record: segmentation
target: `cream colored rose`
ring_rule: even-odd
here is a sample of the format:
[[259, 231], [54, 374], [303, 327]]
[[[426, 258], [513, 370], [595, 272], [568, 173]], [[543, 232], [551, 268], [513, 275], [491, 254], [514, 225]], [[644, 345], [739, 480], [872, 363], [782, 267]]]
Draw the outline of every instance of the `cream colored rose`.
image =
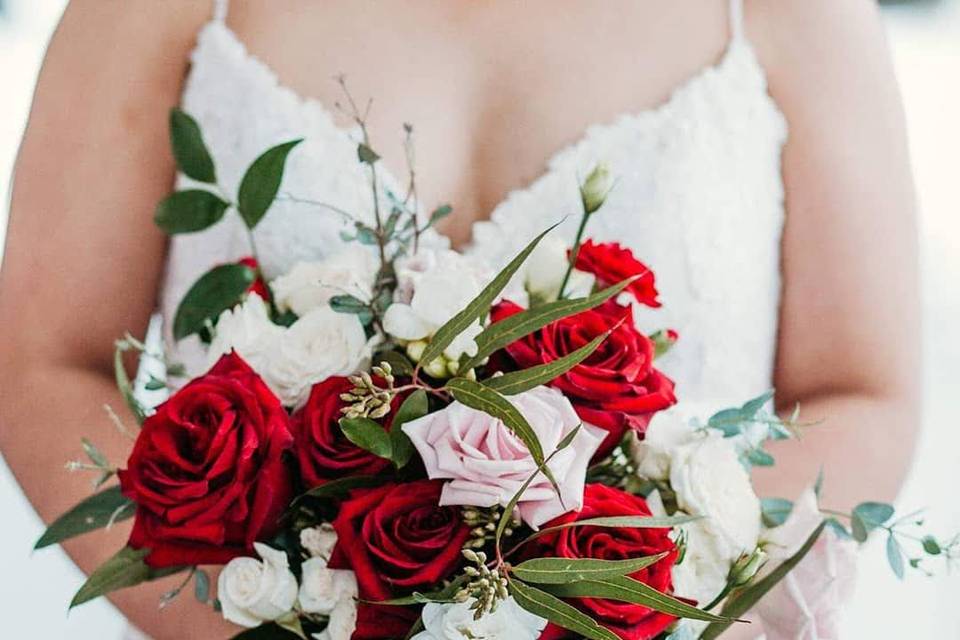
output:
[[218, 579], [218, 596], [224, 618], [232, 623], [246, 627], [255, 627], [267, 622], [279, 619], [291, 612], [297, 597], [297, 582], [289, 568], [286, 554], [261, 543], [254, 543], [254, 547], [261, 560], [249, 557], [234, 558], [224, 567]]
[[427, 603], [421, 615], [425, 630], [413, 636], [412, 640], [463, 640], [471, 638], [475, 639], [504, 640], [537, 640], [546, 625], [547, 620], [527, 611], [518, 605], [511, 596], [499, 604], [495, 611], [483, 615], [475, 620], [474, 611], [470, 609], [473, 599], [460, 603]]
[[274, 302], [281, 311], [291, 310], [300, 317], [320, 306], [328, 304], [331, 298], [338, 295], [351, 295], [361, 300], [369, 300], [372, 295], [372, 291], [378, 268], [378, 263], [373, 252], [361, 247], [351, 247], [322, 261], [297, 263], [289, 272], [273, 280], [270, 285], [274, 296]]

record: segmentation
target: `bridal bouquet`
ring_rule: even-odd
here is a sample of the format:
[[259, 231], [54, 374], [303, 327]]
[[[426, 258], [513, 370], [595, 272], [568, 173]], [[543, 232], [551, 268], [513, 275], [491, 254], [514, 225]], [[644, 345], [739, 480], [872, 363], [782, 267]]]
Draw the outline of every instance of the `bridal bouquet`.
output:
[[[569, 247], [545, 230], [498, 272], [481, 260], [445, 248], [429, 230], [450, 208], [419, 216], [414, 198], [380, 192], [376, 154], [357, 115], [363, 137], [356, 150], [371, 179], [373, 212], [353, 212], [345, 249], [266, 280], [254, 256], [211, 269], [187, 292], [173, 322], [173, 336], [203, 341], [209, 368], [195, 377], [129, 335], [117, 343], [116, 380], [138, 426], [126, 465], [115, 467], [86, 439], [83, 444], [90, 461], [72, 465], [98, 472], [97, 487], [118, 479], [54, 522], [36, 546], [45, 546], [133, 517], [129, 543], [89, 577], [70, 605], [177, 572], [184, 580], [163, 601], [176, 597], [193, 580], [195, 596], [244, 629], [236, 638], [388, 639], [445, 640], [468, 638], [633, 640], [714, 638], [756, 605], [762, 610], [783, 580], [793, 580], [794, 596], [808, 599], [808, 617], [842, 596], [835, 576], [802, 569], [806, 554], [827, 554], [832, 568], [842, 572], [847, 546], [882, 531], [894, 572], [920, 567], [922, 555], [952, 558], [960, 542], [903, 534], [917, 516], [896, 517], [890, 505], [866, 501], [848, 514], [823, 514], [817, 505], [818, 485], [796, 502], [757, 498], [748, 476], [751, 466], [774, 464], [764, 443], [795, 436], [801, 423], [772, 413], [772, 392], [700, 420], [675, 408], [674, 384], [655, 364], [679, 337], [669, 329], [637, 327], [635, 308], [660, 306], [654, 273], [625, 247], [588, 239], [589, 221], [601, 211], [613, 181], [601, 165], [582, 182], [579, 233]], [[285, 163], [297, 140], [270, 148], [249, 167], [234, 201], [225, 196], [195, 120], [176, 110], [171, 115], [172, 148], [180, 170], [197, 185], [171, 195], [158, 206], [155, 222], [170, 234], [201, 231], [235, 210], [251, 233], [278, 196]], [[149, 390], [169, 390], [169, 398], [154, 408], [143, 406], [122, 364], [122, 353], [133, 348], [166, 365], [166, 376], [140, 381]], [[221, 566], [214, 596], [206, 566]], [[771, 619], [791, 613], [775, 605]], [[903, 540], [920, 545], [908, 553]]]

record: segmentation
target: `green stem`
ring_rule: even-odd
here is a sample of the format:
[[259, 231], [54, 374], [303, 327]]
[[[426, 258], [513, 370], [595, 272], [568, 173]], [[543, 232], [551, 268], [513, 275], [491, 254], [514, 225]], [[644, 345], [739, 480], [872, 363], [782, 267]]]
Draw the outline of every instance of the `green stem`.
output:
[[560, 287], [558, 295], [558, 299], [564, 298], [566, 288], [577, 260], [582, 240], [588, 219], [591, 214], [587, 213], [584, 206], [584, 211], [580, 221], [574, 244], [570, 254], [570, 257], [565, 274]]

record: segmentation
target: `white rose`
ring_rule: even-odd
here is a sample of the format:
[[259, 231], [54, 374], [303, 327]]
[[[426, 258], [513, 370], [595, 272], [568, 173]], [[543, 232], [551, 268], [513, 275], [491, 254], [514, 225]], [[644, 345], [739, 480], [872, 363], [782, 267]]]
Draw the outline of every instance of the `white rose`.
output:
[[256, 627], [263, 623], [276, 620], [291, 612], [297, 597], [297, 582], [289, 568], [286, 554], [261, 543], [254, 543], [254, 547], [262, 562], [250, 557], [234, 558], [223, 568], [218, 580], [218, 598], [221, 604], [224, 619], [243, 627]]
[[672, 455], [675, 448], [690, 441], [694, 436], [694, 430], [680, 411], [675, 408], [656, 413], [648, 426], [642, 441], [631, 433], [629, 444], [630, 451], [638, 476], [652, 480], [667, 481], [669, 478]]
[[[525, 272], [524, 284], [530, 294], [541, 300], [552, 301], [558, 297], [561, 284], [569, 264], [568, 247], [566, 243], [558, 238], [544, 237], [530, 255], [523, 268]], [[574, 269], [571, 273], [565, 293], [573, 297], [582, 297], [590, 294], [595, 283], [593, 274]]]
[[[398, 282], [394, 303], [386, 310], [383, 320], [383, 327], [385, 332], [401, 340], [413, 341], [426, 339], [476, 297], [494, 275], [481, 264], [458, 253], [447, 250], [425, 250], [397, 265]], [[483, 329], [479, 323], [474, 323], [459, 336], [445, 349], [444, 354], [449, 360], [456, 360], [464, 353], [471, 355], [476, 353], [475, 337]]]
[[348, 598], [339, 601], [330, 613], [327, 626], [322, 632], [313, 634], [314, 640], [350, 640], [356, 628], [357, 616], [357, 606], [356, 601], [352, 598]]
[[372, 252], [362, 248], [349, 248], [322, 261], [314, 262], [299, 262], [287, 273], [273, 280], [270, 285], [274, 296], [274, 302], [281, 311], [291, 310], [299, 316], [303, 316], [314, 308], [327, 304], [333, 296], [347, 294], [362, 300], [370, 299], [379, 264]]
[[305, 402], [313, 385], [331, 376], [352, 374], [364, 367], [371, 355], [373, 343], [368, 341], [361, 323], [355, 315], [339, 313], [327, 306], [321, 306], [301, 317], [283, 333], [278, 352], [271, 355], [264, 369], [266, 381], [286, 406], [299, 407]]
[[208, 354], [208, 365], [212, 366], [222, 354], [235, 350], [264, 380], [285, 406], [298, 407], [304, 403], [312, 385], [334, 375], [343, 375], [353, 373], [362, 368], [371, 355], [372, 342], [368, 342], [362, 325], [355, 315], [337, 313], [327, 306], [321, 306], [307, 313], [288, 328], [274, 324], [270, 319], [264, 303], [257, 295], [251, 294], [242, 304], [221, 314]]
[[474, 620], [474, 611], [470, 609], [473, 599], [463, 603], [429, 603], [423, 608], [422, 619], [425, 629], [413, 637], [412, 640], [462, 640], [469, 638], [480, 640], [537, 640], [546, 625], [546, 620], [525, 610], [516, 603], [512, 597], [508, 597], [491, 613], [486, 613], [478, 620]]
[[329, 558], [337, 541], [337, 535], [331, 524], [324, 523], [318, 526], [302, 529], [299, 538], [301, 546], [313, 557]]
[[354, 572], [347, 570], [336, 570], [327, 568], [327, 559], [317, 557], [309, 559], [302, 564], [302, 578], [299, 593], [299, 600], [302, 610], [307, 613], [326, 615], [330, 615], [338, 603], [343, 600], [353, 601], [358, 595], [358, 586]]

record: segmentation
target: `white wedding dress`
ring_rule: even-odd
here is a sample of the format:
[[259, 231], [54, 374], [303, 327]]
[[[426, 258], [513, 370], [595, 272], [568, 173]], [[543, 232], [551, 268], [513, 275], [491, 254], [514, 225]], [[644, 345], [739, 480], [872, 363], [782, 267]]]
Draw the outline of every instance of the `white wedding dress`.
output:
[[[469, 250], [501, 265], [533, 237], [562, 216], [578, 213], [578, 180], [597, 162], [606, 162], [619, 181], [601, 211], [590, 222], [589, 235], [601, 241], [620, 241], [656, 272], [663, 308], [645, 312], [638, 320], [645, 329], [674, 328], [681, 339], [660, 365], [676, 382], [680, 402], [703, 407], [742, 402], [771, 388], [780, 295], [780, 246], [784, 216], [781, 153], [787, 132], [785, 119], [768, 94], [765, 74], [742, 27], [742, 0], [730, 0], [731, 40], [721, 60], [684, 82], [663, 105], [590, 127], [577, 141], [550, 157], [540, 178], [508, 195], [492, 212], [489, 221], [475, 223]], [[370, 211], [367, 176], [356, 160], [356, 131], [338, 128], [326, 107], [280, 84], [273, 70], [251, 54], [226, 23], [227, 1], [217, 0], [213, 19], [200, 31], [181, 105], [198, 121], [215, 161], [221, 187], [234, 194], [244, 170], [259, 153], [284, 140], [305, 138], [290, 156], [280, 193], [325, 202], [353, 212]], [[315, 260], [347, 247], [339, 232], [348, 228], [340, 217], [315, 207], [280, 199], [255, 231], [259, 257], [269, 278], [301, 260]], [[161, 302], [163, 319], [169, 322], [187, 288], [210, 267], [249, 255], [249, 241], [239, 216], [231, 210], [219, 224], [203, 232], [172, 238]], [[197, 362], [197, 348], [188, 340], [176, 346], [167, 332], [168, 350], [188, 364]], [[577, 215], [570, 215], [557, 232], [570, 240], [574, 236]], [[379, 167], [387, 188], [398, 183], [397, 177], [385, 175]]]

